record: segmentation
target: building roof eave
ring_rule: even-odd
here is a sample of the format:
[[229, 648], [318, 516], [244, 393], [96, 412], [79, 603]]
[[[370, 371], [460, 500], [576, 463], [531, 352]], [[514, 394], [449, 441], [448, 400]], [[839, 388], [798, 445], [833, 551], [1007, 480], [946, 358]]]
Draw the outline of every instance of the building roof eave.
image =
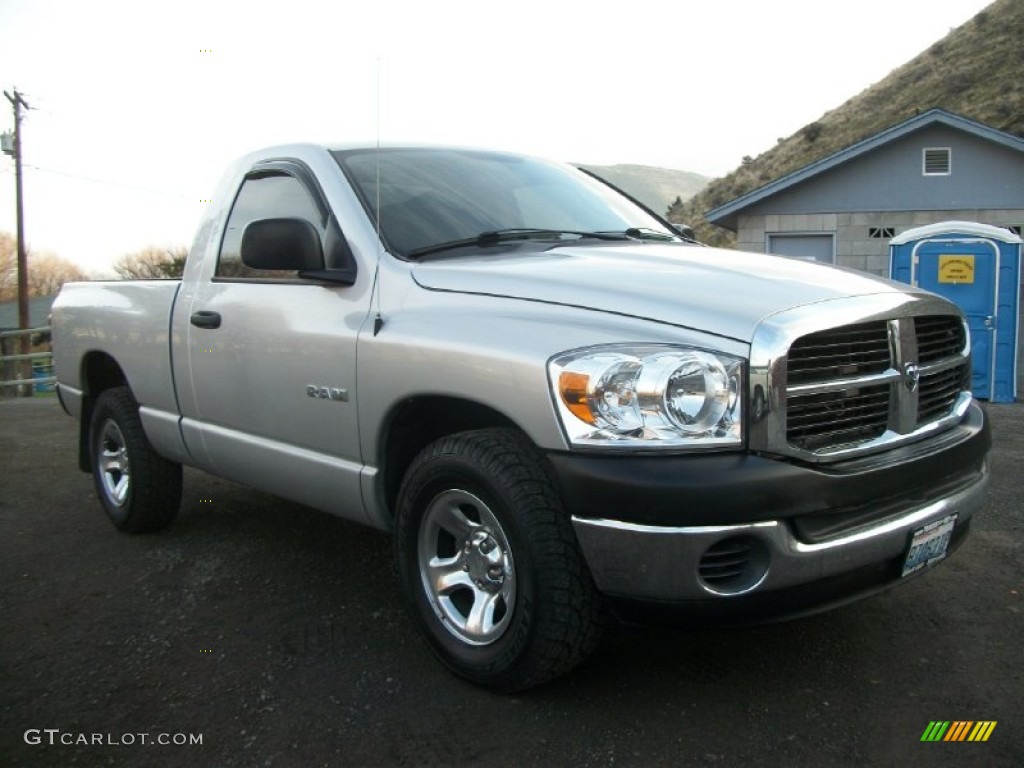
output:
[[933, 124], [941, 124], [958, 129], [1017, 151], [1024, 152], [1024, 139], [938, 108], [933, 108], [816, 161], [806, 165], [767, 184], [744, 194], [707, 212], [704, 217], [711, 223], [737, 232], [739, 215], [742, 211], [751, 206], [877, 148]]

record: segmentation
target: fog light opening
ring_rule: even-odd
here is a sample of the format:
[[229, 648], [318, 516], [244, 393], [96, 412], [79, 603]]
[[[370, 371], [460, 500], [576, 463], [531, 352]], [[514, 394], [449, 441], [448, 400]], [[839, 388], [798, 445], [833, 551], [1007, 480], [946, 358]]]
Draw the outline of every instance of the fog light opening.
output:
[[734, 536], [719, 541], [707, 548], [701, 557], [698, 566], [699, 577], [704, 589], [716, 595], [737, 595], [750, 592], [761, 584], [767, 574], [770, 561], [770, 552], [764, 541], [754, 536]]

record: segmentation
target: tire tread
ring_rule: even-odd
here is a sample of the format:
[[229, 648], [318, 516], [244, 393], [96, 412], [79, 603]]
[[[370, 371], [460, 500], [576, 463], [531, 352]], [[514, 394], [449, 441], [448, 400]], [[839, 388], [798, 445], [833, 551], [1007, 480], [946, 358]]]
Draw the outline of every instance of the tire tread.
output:
[[[142, 533], [160, 530], [171, 524], [178, 513], [182, 492], [182, 465], [163, 459], [152, 447], [145, 434], [138, 411], [138, 404], [127, 385], [106, 390], [99, 397], [93, 410], [90, 434], [90, 445], [92, 474], [100, 500], [115, 526], [120, 530], [131, 533]], [[125, 510], [112, 509], [108, 506], [98, 471], [96, 453], [96, 431], [108, 415], [118, 424], [128, 449], [128, 456], [131, 467], [131, 494]]]
[[[425, 449], [409, 468], [410, 488], [403, 485], [399, 506], [400, 511], [415, 494], [417, 479], [431, 463], [456, 458], [474, 465], [492, 477], [508, 494], [507, 503], [514, 510], [526, 510], [516, 518], [519, 528], [535, 558], [538, 588], [538, 604], [529, 608], [537, 613], [535, 631], [529, 648], [519, 663], [507, 673], [477, 679], [441, 658], [454, 671], [494, 689], [509, 692], [531, 688], [564, 674], [584, 661], [598, 644], [604, 625], [604, 613], [600, 598], [579, 549], [569, 516], [564, 509], [543, 456], [523, 435], [511, 429], [486, 429], [455, 434], [442, 438]], [[401, 539], [403, 530], [396, 530], [396, 545]], [[400, 512], [399, 528], [405, 523]]]

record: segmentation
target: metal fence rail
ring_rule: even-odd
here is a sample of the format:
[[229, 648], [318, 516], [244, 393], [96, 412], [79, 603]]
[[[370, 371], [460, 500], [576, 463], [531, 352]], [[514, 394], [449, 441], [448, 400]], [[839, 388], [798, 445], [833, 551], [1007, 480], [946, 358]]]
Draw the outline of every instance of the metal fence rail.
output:
[[[52, 350], [25, 354], [0, 355], [0, 377], [13, 375], [17, 378], [0, 381], [0, 395], [5, 388], [22, 388], [22, 394], [30, 394], [34, 391], [38, 392], [51, 391], [56, 381], [53, 371]], [[49, 334], [50, 328], [46, 326], [31, 329], [0, 332], [0, 351], [6, 348], [5, 340], [41, 334]], [[28, 377], [23, 375], [24, 371], [11, 371], [12, 368], [24, 368], [24, 362], [32, 362], [31, 373]]]

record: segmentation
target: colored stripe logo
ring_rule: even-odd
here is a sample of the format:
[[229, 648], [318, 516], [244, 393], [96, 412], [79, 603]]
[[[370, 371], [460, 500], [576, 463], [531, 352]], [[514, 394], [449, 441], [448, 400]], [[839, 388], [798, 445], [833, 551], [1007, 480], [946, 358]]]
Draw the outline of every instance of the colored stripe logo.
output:
[[930, 721], [921, 737], [922, 742], [952, 741], [959, 742], [968, 741], [977, 742], [988, 741], [998, 721]]

